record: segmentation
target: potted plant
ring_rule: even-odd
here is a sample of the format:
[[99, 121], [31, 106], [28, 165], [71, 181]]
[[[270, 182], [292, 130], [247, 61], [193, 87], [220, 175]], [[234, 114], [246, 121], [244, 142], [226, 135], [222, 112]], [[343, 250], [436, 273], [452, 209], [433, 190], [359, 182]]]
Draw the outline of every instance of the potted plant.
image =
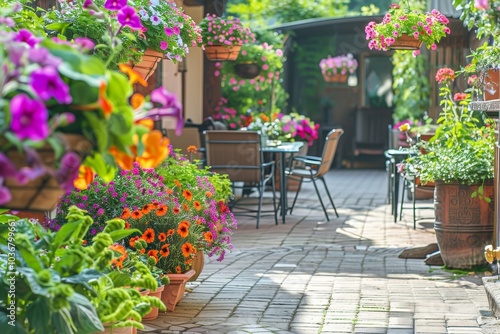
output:
[[[86, 37], [92, 39], [98, 47], [94, 49], [96, 56], [111, 62], [116, 69], [120, 63], [132, 63], [146, 81], [153, 72], [159, 61], [165, 58], [175, 62], [180, 61], [186, 56], [189, 47], [197, 46], [201, 40], [200, 29], [188, 15], [172, 1], [154, 1], [138, 0], [114, 4], [108, 1], [98, 0], [86, 5], [83, 1], [73, 2], [64, 2], [60, 4], [60, 10], [54, 9], [49, 11], [45, 16], [47, 24], [47, 29], [57, 32], [59, 37], [69, 40], [81, 37]], [[119, 25], [120, 13], [129, 12], [135, 24], [124, 28]], [[106, 31], [112, 26], [112, 33], [110, 39]]]
[[388, 12], [379, 24], [371, 20], [365, 28], [366, 38], [369, 42], [368, 43], [369, 48], [384, 51], [391, 49], [408, 50], [414, 50], [412, 55], [416, 56], [420, 53], [419, 48], [423, 42], [428, 49], [435, 50], [440, 39], [451, 33], [448, 26], [449, 20], [436, 9], [426, 13], [425, 14], [417, 11], [411, 11], [407, 0], [404, 0], [402, 6], [395, 4], [391, 5]]
[[7, 294], [13, 288], [6, 278], [0, 281], [0, 290], [2, 294], [0, 302], [0, 325], [13, 333], [30, 333], [36, 330], [45, 333], [93, 333], [104, 329], [104, 324], [117, 327], [132, 326], [143, 328], [140, 323], [142, 314], [151, 309], [151, 305], [163, 307], [159, 299], [137, 296], [135, 287], [153, 288], [157, 285], [147, 268], [136, 263], [133, 275], [115, 270], [123, 255], [113, 249], [112, 244], [137, 231], [132, 230], [124, 231], [124, 221], [117, 219], [107, 222], [105, 229], [94, 237], [91, 245], [85, 245], [82, 237], [94, 222], [82, 210], [71, 206], [67, 218], [67, 223], [57, 232], [47, 231], [38, 221], [31, 219], [21, 219], [3, 212], [0, 217], [0, 267], [3, 272], [8, 272], [11, 279], [15, 280], [15, 293]]
[[352, 54], [348, 54], [346, 55], [341, 55], [333, 57], [329, 56], [325, 58], [320, 61], [319, 66], [326, 82], [346, 82], [349, 74], [354, 74], [358, 66], [358, 61], [354, 58]]
[[[112, 178], [116, 169], [113, 163], [117, 158], [143, 159], [153, 145], [157, 151], [163, 139], [161, 133], [136, 122], [141, 118], [147, 118], [150, 112], [172, 114], [171, 105], [165, 108], [151, 104], [163, 101], [163, 89], [155, 91], [149, 102], [133, 107], [128, 100], [132, 94], [132, 82], [122, 73], [108, 69], [101, 60], [85, 53], [94, 46], [88, 39], [79, 39], [72, 43], [35, 36], [28, 30], [2, 25], [2, 46], [0, 50], [0, 57], [6, 66], [6, 72], [1, 86], [0, 115], [0, 162], [5, 167], [0, 173], [0, 204], [15, 209], [52, 210], [61, 194], [71, 189], [75, 180], [82, 176], [81, 185], [96, 173], [108, 180]], [[3, 16], [11, 15], [13, 9], [1, 8]], [[137, 150], [137, 140], [142, 140], [146, 145]]]
[[220, 17], [213, 14], [207, 14], [200, 23], [199, 26], [202, 30], [201, 34], [202, 38], [201, 44], [209, 60], [217, 61], [234, 60], [237, 58], [242, 45], [253, 42], [255, 39], [249, 28], [244, 27], [238, 18], [231, 17]]
[[435, 227], [437, 240], [445, 266], [466, 269], [485, 262], [482, 254], [484, 246], [491, 242], [493, 235], [493, 209], [491, 200], [493, 193], [494, 155], [495, 137], [493, 120], [489, 119], [481, 112], [474, 112], [468, 109], [468, 105], [471, 100], [471, 88], [465, 92], [453, 93], [451, 86], [461, 72], [456, 72], [448, 68], [441, 68], [436, 75], [436, 79], [441, 85], [440, 91], [442, 110], [437, 121], [438, 125], [435, 135], [427, 141], [422, 141], [412, 147], [413, 152], [404, 165], [404, 172], [420, 178], [422, 184], [435, 182], [435, 208], [436, 218]]

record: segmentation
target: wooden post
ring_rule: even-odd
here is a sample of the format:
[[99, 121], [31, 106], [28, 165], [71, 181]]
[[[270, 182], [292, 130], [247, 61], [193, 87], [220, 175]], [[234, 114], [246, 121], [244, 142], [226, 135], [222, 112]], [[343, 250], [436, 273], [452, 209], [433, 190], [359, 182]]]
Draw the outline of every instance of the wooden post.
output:
[[[213, 76], [216, 69], [215, 64], [217, 62], [210, 61], [204, 56], [203, 78], [204, 82], [203, 89], [203, 119], [205, 119], [213, 114], [215, 108], [221, 97], [221, 76]], [[210, 14], [214, 14], [221, 17], [225, 11], [225, 0], [205, 0], [204, 15]]]

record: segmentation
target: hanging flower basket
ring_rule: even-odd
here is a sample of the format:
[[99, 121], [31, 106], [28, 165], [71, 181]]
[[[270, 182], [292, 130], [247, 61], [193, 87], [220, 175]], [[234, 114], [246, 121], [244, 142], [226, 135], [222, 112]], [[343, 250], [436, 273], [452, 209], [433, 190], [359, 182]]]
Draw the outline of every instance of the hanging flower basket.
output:
[[423, 42], [420, 40], [416, 39], [412, 36], [406, 34], [402, 34], [400, 37], [396, 38], [393, 44], [391, 44], [391, 49], [396, 50], [419, 50]]
[[132, 66], [135, 71], [140, 74], [142, 78], [146, 81], [153, 75], [157, 67], [160, 62], [164, 58], [164, 54], [160, 52], [155, 51], [151, 49], [147, 49], [143, 55], [141, 62]]
[[223, 46], [225, 45], [206, 45], [205, 48], [205, 53], [208, 59], [212, 61], [235, 61], [238, 56], [242, 45]]
[[[59, 197], [63, 195], [65, 191], [61, 187], [55, 176], [47, 174], [21, 185], [11, 178], [7, 178], [4, 183], [9, 189], [12, 196], [11, 200], [3, 206], [12, 210], [50, 211], [56, 207]], [[69, 134], [65, 134], [64, 139], [69, 149], [77, 153], [82, 159], [93, 149], [93, 145], [82, 135]], [[54, 150], [48, 145], [36, 151], [42, 163], [47, 166], [53, 166], [56, 159]], [[27, 158], [26, 154], [13, 150], [5, 152], [7, 156], [18, 169], [26, 165]]]
[[242, 78], [247, 79], [252, 79], [256, 77], [260, 74], [261, 70], [261, 67], [257, 64], [253, 63], [240, 63], [234, 65], [234, 69], [236, 74]]
[[331, 75], [327, 74], [323, 74], [323, 75], [325, 82], [332, 82], [343, 83], [347, 82], [348, 76], [347, 74], [341, 75], [343, 74], [335, 74]]

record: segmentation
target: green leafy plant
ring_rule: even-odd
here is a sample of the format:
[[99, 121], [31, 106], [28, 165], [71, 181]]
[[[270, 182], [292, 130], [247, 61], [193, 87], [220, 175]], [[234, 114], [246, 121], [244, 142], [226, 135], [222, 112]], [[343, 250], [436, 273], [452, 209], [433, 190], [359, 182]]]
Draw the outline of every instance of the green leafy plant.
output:
[[5, 329], [11, 329], [11, 333], [92, 333], [103, 330], [103, 323], [119, 326], [132, 326], [144, 328], [139, 322], [142, 315], [148, 312], [152, 306], [162, 307], [161, 301], [136, 294], [136, 288], [155, 288], [156, 282], [147, 268], [136, 264], [133, 275], [122, 273], [113, 268], [112, 263], [118, 260], [121, 255], [110, 248], [112, 244], [136, 232], [135, 230], [124, 230], [124, 221], [119, 219], [108, 221], [104, 230], [93, 238], [92, 245], [85, 246], [83, 237], [94, 221], [81, 210], [72, 206], [67, 216], [67, 223], [57, 232], [46, 231], [37, 220], [19, 219], [2, 211], [0, 217], [0, 269], [7, 275], [2, 275], [0, 282], [0, 326]]
[[[435, 50], [440, 39], [451, 33], [448, 26], [449, 20], [436, 9], [424, 14], [420, 12], [411, 10], [407, 1], [402, 1], [402, 6], [395, 4], [391, 5], [388, 12], [384, 17], [381, 23], [377, 23], [371, 20], [365, 28], [366, 38], [369, 42], [368, 45], [370, 49], [386, 51], [390, 49], [396, 38], [401, 37], [403, 34], [411, 36], [418, 40], [422, 41], [428, 49]], [[419, 55], [419, 49], [413, 52], [414, 56]]]
[[[468, 105], [471, 99], [471, 88], [465, 92], [453, 93], [452, 88], [453, 81], [464, 72], [455, 72], [448, 68], [441, 68], [436, 75], [436, 80], [441, 84], [440, 93], [442, 110], [437, 121], [438, 126], [435, 135], [428, 141], [422, 141], [412, 147], [413, 153], [404, 165], [404, 172], [420, 177], [420, 181], [424, 184], [438, 180], [445, 182], [458, 182], [466, 184], [484, 184], [485, 181], [493, 178], [494, 166], [494, 124], [493, 120], [486, 118], [482, 112], [474, 112], [468, 109]], [[409, 131], [409, 127], [407, 126], [402, 130]], [[478, 195], [481, 196], [481, 187]]]

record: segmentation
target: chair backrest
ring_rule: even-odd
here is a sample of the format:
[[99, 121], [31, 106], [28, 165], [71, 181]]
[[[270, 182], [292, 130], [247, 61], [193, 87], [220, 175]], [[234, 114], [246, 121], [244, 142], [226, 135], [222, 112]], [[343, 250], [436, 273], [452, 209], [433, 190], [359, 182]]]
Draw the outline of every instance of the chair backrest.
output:
[[208, 166], [210, 166], [212, 171], [222, 174], [229, 174], [229, 179], [233, 182], [259, 182], [262, 176], [261, 169], [261, 165], [263, 161], [263, 156], [261, 150], [260, 132], [250, 131], [218, 130], [208, 130], [204, 132], [205, 137], [206, 161]]
[[[196, 127], [186, 127], [182, 129], [182, 132], [178, 137], [175, 132], [175, 129], [167, 129], [167, 136], [169, 139], [171, 144], [174, 149], [181, 149], [181, 153], [186, 155], [188, 154], [187, 149], [189, 146], [193, 145], [200, 149], [201, 145], [201, 139], [199, 131]], [[197, 156], [196, 158], [201, 158]]]
[[335, 154], [337, 149], [340, 136], [344, 133], [343, 129], [332, 129], [327, 135], [323, 149], [322, 158], [321, 163], [317, 171], [316, 176], [321, 176], [327, 173], [330, 169], [334, 159]]

